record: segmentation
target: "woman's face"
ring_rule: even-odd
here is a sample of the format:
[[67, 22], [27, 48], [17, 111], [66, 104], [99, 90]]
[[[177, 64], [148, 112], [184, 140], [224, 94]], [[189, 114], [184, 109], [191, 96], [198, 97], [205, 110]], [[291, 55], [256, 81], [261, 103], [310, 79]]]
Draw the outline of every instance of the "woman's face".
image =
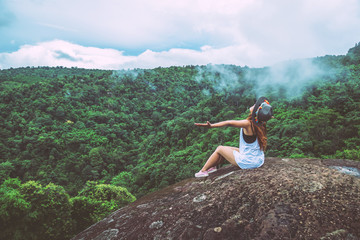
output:
[[252, 113], [255, 106], [255, 104], [249, 108], [250, 112]]

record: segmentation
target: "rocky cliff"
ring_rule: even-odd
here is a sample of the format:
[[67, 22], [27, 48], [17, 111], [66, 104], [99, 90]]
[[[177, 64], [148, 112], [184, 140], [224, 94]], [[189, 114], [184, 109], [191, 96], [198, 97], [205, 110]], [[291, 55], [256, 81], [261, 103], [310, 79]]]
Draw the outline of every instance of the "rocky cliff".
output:
[[360, 162], [340, 160], [287, 159], [267, 158], [265, 163], [260, 169], [242, 170], [232, 166], [226, 166], [204, 179], [191, 178], [150, 194], [119, 210], [72, 238], [81, 240], [122, 239], [271, 239], [360, 239], [360, 178], [342, 173], [335, 166], [345, 166], [360, 169]]

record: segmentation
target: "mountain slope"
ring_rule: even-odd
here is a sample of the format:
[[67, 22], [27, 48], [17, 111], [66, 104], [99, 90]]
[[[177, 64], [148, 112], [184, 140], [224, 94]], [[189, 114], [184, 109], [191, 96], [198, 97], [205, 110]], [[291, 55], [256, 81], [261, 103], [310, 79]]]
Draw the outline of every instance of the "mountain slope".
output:
[[205, 179], [190, 178], [144, 197], [125, 207], [120, 209], [101, 221], [76, 236], [72, 240], [102, 239], [274, 239], [360, 239], [360, 206], [357, 202], [360, 198], [360, 178], [343, 174], [329, 167], [329, 165], [338, 164], [360, 168], [360, 162], [339, 160], [293, 159], [267, 158], [263, 167], [252, 170], [241, 170], [235, 167], [227, 166]]

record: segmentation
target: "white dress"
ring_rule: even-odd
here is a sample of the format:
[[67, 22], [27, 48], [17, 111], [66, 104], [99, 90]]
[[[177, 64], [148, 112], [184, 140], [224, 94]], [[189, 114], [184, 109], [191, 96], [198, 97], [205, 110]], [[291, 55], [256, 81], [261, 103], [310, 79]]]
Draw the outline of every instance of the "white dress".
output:
[[260, 148], [257, 137], [254, 143], [246, 143], [243, 137], [243, 129], [241, 129], [240, 132], [240, 139], [239, 152], [235, 150], [233, 152], [235, 159], [236, 162], [240, 168], [244, 169], [248, 169], [257, 168], [263, 165], [264, 161], [264, 153]]

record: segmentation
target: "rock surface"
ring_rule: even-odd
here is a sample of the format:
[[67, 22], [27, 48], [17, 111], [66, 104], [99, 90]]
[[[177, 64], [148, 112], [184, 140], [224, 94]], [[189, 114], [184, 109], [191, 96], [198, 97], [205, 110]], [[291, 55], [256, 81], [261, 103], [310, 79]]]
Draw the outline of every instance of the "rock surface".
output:
[[267, 158], [264, 165], [260, 169], [242, 170], [232, 166], [226, 166], [204, 179], [190, 178], [161, 190], [150, 194], [115, 212], [73, 238], [78, 240], [129, 239], [267, 239], [360, 239], [360, 178], [343, 174], [330, 166], [346, 166], [360, 169], [360, 162], [341, 160], [291, 159]]

